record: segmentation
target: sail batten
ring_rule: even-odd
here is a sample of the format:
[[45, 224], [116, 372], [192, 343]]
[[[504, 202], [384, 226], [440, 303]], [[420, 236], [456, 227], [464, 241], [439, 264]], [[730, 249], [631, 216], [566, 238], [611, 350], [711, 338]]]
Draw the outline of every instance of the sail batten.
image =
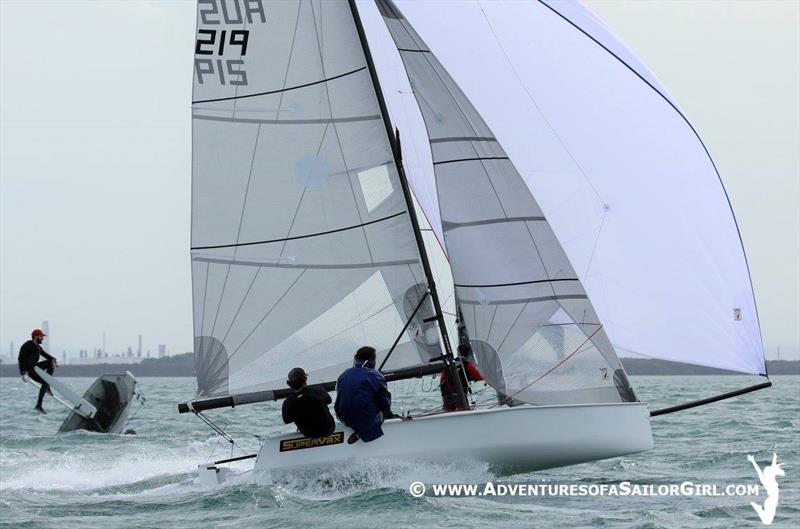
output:
[[322, 83], [326, 83], [364, 70], [367, 67], [365, 66], [341, 74], [311, 82], [300, 85], [256, 93], [236, 95], [234, 96], [203, 100], [193, 101], [192, 104], [197, 104], [213, 102], [237, 100], [286, 92]]

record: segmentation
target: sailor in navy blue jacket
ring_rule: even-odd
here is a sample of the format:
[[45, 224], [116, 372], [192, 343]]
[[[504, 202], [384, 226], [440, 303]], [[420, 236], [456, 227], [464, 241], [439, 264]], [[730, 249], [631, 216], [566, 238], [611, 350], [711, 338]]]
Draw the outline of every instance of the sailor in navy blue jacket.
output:
[[360, 438], [367, 442], [374, 440], [383, 435], [381, 426], [385, 418], [394, 416], [391, 410], [391, 395], [387, 387], [387, 383], [382, 373], [375, 369], [376, 353], [374, 348], [366, 346], [359, 349], [356, 353], [353, 367], [347, 369], [338, 378], [336, 388], [335, 414], [346, 425], [353, 429], [357, 435], [348, 440], [349, 444]]

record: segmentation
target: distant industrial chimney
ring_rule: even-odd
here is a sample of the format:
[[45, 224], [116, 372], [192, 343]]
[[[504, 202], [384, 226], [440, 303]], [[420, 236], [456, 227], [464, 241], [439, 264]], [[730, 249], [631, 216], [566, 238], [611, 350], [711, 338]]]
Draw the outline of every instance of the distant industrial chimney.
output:
[[43, 321], [41, 326], [42, 330], [46, 335], [43, 341], [42, 347], [43, 347], [45, 351], [50, 352], [51, 348], [50, 343], [51, 345], [50, 337], [49, 320]]

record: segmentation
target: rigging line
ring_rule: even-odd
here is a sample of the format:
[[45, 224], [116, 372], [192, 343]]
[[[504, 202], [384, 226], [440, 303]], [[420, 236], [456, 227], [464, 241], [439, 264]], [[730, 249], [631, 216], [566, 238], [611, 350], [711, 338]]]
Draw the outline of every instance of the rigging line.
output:
[[528, 303], [527, 301], [522, 307], [519, 313], [515, 319], [509, 327], [508, 331], [505, 335], [503, 339], [499, 344], [497, 348], [498, 354], [505, 342], [508, 337], [514, 329], [514, 327], [521, 316], [527, 307]]
[[[603, 326], [601, 325], [580, 344], [576, 350], [563, 358], [534, 380], [513, 393], [505, 396], [502, 402], [507, 402], [513, 399], [514, 397], [540, 380], [571, 358], [579, 353], [590, 349], [591, 348], [582, 349], [592, 338], [595, 334], [601, 330]], [[500, 405], [501, 403], [496, 404]]]
[[[353, 185], [344, 151], [336, 124], [333, 122], [333, 127], [347, 177], [347, 180], [352, 194], [356, 212], [363, 225], [363, 219], [358, 205], [359, 203]], [[325, 74], [325, 66], [319, 32], [317, 30], [317, 19], [313, 4], [310, 5], [313, 19], [314, 17], [315, 34], [317, 42], [317, 47], [320, 59], [320, 63], [322, 70], [324, 76]], [[370, 261], [374, 261], [374, 258], [365, 229], [362, 229], [363, 236]], [[333, 120], [332, 107], [329, 89], [327, 83], [324, 84], [329, 113]], [[365, 65], [362, 70], [368, 69]], [[320, 19], [323, 13], [320, 12]]]
[[[349, 326], [317, 343], [312, 347], [318, 347], [342, 335], [364, 323], [379, 315], [388, 308], [393, 306], [395, 302], [391, 301], [389, 303], [378, 309], [372, 314], [363, 320]], [[312, 348], [309, 348], [299, 352], [304, 353]]]
[[[477, 332], [477, 305], [473, 305], [473, 322], [474, 328]], [[458, 305], [460, 308], [461, 303], [461, 299], [459, 297], [459, 301]], [[488, 336], [487, 338], [487, 343], [488, 341]]]
[[315, 237], [350, 230], [385, 221], [405, 214], [408, 211], [404, 210], [389, 216], [364, 223], [326, 231], [303, 235], [277, 239], [249, 242], [245, 243], [216, 245], [208, 246], [192, 247], [191, 250], [201, 250], [210, 249], [229, 248], [239, 246], [246, 246], [266, 244]]
[[262, 268], [260, 267], [256, 267], [256, 271], [245, 294], [242, 299], [236, 311], [231, 319], [230, 323], [223, 337], [220, 342], [224, 344], [227, 337], [238, 317], [238, 315], [247, 299], [252, 288]]
[[474, 285], [470, 284], [455, 284], [456, 287], [469, 288], [486, 288], [503, 287], [524, 285], [568, 281], [579, 281], [579, 278], [557, 278], [553, 279], [537, 280], [528, 281], [497, 284], [478, 284]]
[[[235, 93], [236, 99], [234, 99], [232, 117], [235, 118], [236, 116], [237, 105], [237, 101], [239, 93], [240, 85], [235, 85]], [[242, 17], [242, 30], [244, 31], [247, 26], [247, 17]], [[240, 47], [240, 59], [244, 57], [243, 52], [244, 51], [242, 47]]]
[[[495, 305], [495, 306], [488, 330], [486, 334], [486, 339], [484, 340], [488, 343], [489, 343], [489, 339], [497, 311], [499, 307], [499, 305]], [[477, 333], [477, 327], [476, 329], [476, 335]]]
[[275, 90], [237, 96], [204, 100], [193, 101], [192, 104], [198, 104], [234, 100], [256, 97], [275, 94], [289, 91], [329, 82], [334, 80], [354, 74], [366, 69], [366, 66], [360, 68], [331, 77], [322, 79], [317, 81], [282, 89]]
[[398, 335], [391, 347], [386, 356], [380, 365], [377, 371], [381, 371], [398, 344], [403, 335], [404, 335], [410, 324], [423, 304], [429, 293], [426, 289], [424, 294], [421, 298], [416, 307], [406, 322], [403, 328]]
[[284, 292], [250, 332], [228, 357], [229, 362], [252, 335], [271, 313], [275, 308], [283, 299], [304, 274], [307, 270], [303, 269], [297, 277], [287, 288]]
[[195, 415], [199, 418], [216, 433], [221, 437], [230, 443], [234, 442], [233, 438], [229, 435], [212, 421], [206, 417], [205, 417], [203, 413], [199, 411], [195, 411]]
[[480, 0], [478, 0], [478, 5], [487, 23], [491, 32], [516, 78], [530, 100], [548, 127], [575, 165], [594, 193], [603, 204], [606, 203], [580, 164], [565, 143], [534, 99], [528, 88], [523, 82], [518, 72], [514, 66], [506, 50], [495, 31], [486, 13]]
[[210, 263], [207, 263], [206, 272], [205, 282], [203, 294], [203, 301], [201, 313], [200, 332], [200, 336], [203, 336], [203, 331], [205, 319], [206, 297], [207, 291], [209, 272]]
[[[306, 191], [308, 190], [308, 186], [304, 186], [291, 220], [290, 225], [286, 233], [286, 238], [290, 235], [302, 205], [302, 200], [304, 199]], [[327, 122], [323, 130], [321, 138], [316, 152], [316, 156], [319, 156], [329, 125]], [[279, 256], [279, 260], [283, 257], [286, 246], [289, 240], [285, 238]]]
[[[235, 442], [233, 437], [226, 433], [224, 429], [218, 426], [210, 419], [204, 416], [201, 411], [196, 411], [195, 414], [197, 416], [216, 433], [222, 438], [231, 444], [231, 452], [235, 446], [237, 448], [246, 454], [248, 452]], [[215, 450], [218, 445], [215, 445], [214, 451]]]
[[[261, 128], [261, 123], [257, 128], [251, 159], [246, 186], [242, 203], [239, 222], [235, 241], [238, 244], [243, 224], [243, 220], [246, 209], [247, 201], [249, 194], [249, 190], [252, 179], [254, 165]], [[228, 264], [224, 281], [221, 290], [213, 324], [211, 331], [210, 336], [214, 336], [217, 321], [224, 297], [232, 264]], [[234, 249], [234, 259], [239, 249], [237, 245]]]
[[358, 320], [357, 325], [360, 329], [362, 336], [362, 343], [367, 343], [366, 333], [365, 328], [364, 321], [359, 305], [358, 301], [358, 297], [355, 291], [351, 293], [355, 307]]
[[589, 272], [597, 247], [608, 211], [608, 209], [604, 207], [604, 210], [600, 225], [598, 229], [589, 259], [587, 263], [586, 269], [583, 277], [585, 280], [588, 276]]
[[[299, 25], [299, 20], [301, 8], [304, 3], [298, 2], [297, 12], [290, 51], [284, 76], [283, 87], [285, 88], [293, 54], [297, 32]], [[304, 186], [296, 207], [288, 231], [287, 229], [286, 238], [290, 235], [298, 214], [308, 187]], [[316, 154], [318, 156], [324, 141], [328, 128], [330, 122], [326, 122]], [[285, 92], [284, 90], [281, 94], [278, 107], [278, 111], [276, 115], [276, 120], [278, 120], [281, 111], [281, 107]], [[288, 240], [283, 243], [279, 257], [279, 261], [283, 256]]]
[[294, 50], [297, 32], [299, 24], [300, 11], [302, 6], [302, 2], [298, 2], [297, 10], [291, 45], [290, 46], [289, 54], [282, 84], [281, 94], [279, 100], [275, 119], [278, 120], [280, 116], [283, 99], [286, 92], [285, 90]]

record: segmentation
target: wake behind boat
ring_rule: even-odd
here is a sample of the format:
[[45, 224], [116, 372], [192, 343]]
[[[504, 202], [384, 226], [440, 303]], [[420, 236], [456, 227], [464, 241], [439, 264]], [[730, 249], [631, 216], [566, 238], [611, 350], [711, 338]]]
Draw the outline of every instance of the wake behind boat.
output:
[[[388, 381], [442, 372], [455, 383], [458, 411], [384, 423], [386, 435], [369, 443], [346, 444], [349, 430], [339, 426], [331, 436], [311, 440], [289, 433], [264, 440], [254, 468], [266, 470], [323, 464], [357, 457], [466, 458], [519, 470], [548, 468], [649, 450], [653, 444], [647, 407], [636, 398], [616, 351], [629, 349], [654, 357], [767, 375], [749, 272], [733, 215], [713, 163], [694, 129], [649, 72], [579, 4], [531, 2], [491, 6], [497, 27], [486, 28], [480, 5], [460, 4], [448, 10], [463, 21], [466, 34], [492, 38], [523, 21], [547, 42], [523, 55], [548, 77], [530, 86], [513, 64], [508, 79], [483, 79], [493, 115], [507, 87], [523, 84], [528, 98], [519, 108], [535, 107], [551, 117], [508, 123], [497, 118], [498, 135], [392, 0], [255, 2], [199, 2], [193, 95], [192, 261], [197, 396], [181, 406], [227, 436], [202, 414], [206, 410], [285, 398], [284, 373], [301, 364], [312, 381], [330, 390], [358, 347], [372, 345]], [[474, 406], [462, 378], [463, 361], [450, 345], [457, 338], [501, 400], [487, 409]], [[432, 157], [404, 167], [398, 119], [406, 141]], [[205, 481], [219, 481], [219, 466], [207, 463]], [[523, 177], [516, 164], [528, 160], [528, 150], [538, 153]], [[507, 152], [500, 138], [514, 145], [521, 136], [527, 148]], [[542, 184], [529, 174], [556, 175]], [[511, 61], [505, 49], [493, 61]], [[417, 120], [404, 118], [413, 104]]]

